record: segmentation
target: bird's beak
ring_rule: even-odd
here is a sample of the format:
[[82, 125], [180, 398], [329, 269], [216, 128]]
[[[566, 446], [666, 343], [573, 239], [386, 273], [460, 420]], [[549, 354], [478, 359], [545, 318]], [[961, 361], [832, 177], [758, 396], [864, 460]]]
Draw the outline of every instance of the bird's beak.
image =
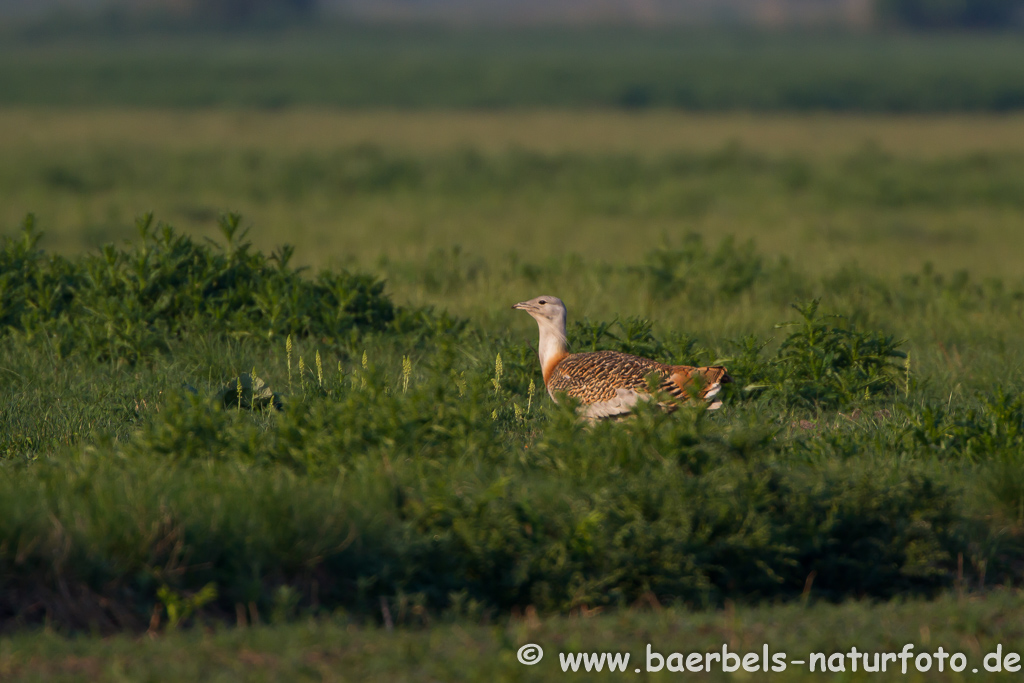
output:
[[530, 307], [529, 302], [520, 302], [513, 305], [512, 309], [524, 310], [528, 310]]

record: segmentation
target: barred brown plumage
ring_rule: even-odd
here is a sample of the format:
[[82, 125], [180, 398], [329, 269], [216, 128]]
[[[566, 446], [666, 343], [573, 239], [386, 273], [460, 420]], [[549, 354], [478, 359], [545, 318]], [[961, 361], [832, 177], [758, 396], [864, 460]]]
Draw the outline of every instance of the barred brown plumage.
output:
[[[721, 390], [721, 385], [732, 381], [726, 369], [720, 366], [698, 367], [666, 364], [621, 352], [608, 351], [568, 354], [565, 328], [566, 307], [558, 297], [543, 296], [515, 304], [512, 308], [526, 311], [538, 322], [540, 335], [538, 351], [545, 383], [551, 397], [556, 400], [560, 392], [580, 400], [580, 414], [591, 419], [620, 416], [630, 413], [637, 401], [650, 399], [648, 380], [652, 375], [660, 379], [657, 389], [670, 397], [662, 406], [669, 409], [694, 397], [710, 401]], [[717, 401], [710, 404], [710, 410], [722, 405]]]

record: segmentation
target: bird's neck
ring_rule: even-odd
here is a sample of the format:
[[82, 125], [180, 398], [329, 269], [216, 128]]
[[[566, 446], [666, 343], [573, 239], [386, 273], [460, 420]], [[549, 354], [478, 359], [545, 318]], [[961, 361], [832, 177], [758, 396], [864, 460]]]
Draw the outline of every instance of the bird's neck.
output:
[[539, 321], [539, 332], [540, 330], [538, 353], [545, 383], [547, 384], [554, 369], [558, 362], [567, 355], [567, 341], [564, 323], [560, 325], [547, 320]]

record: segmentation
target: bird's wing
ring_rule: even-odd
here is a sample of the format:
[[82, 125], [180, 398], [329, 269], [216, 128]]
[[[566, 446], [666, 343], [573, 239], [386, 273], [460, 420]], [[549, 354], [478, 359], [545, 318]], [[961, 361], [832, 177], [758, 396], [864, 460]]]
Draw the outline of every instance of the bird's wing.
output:
[[[685, 402], [694, 397], [710, 400], [720, 391], [722, 384], [732, 381], [724, 367], [668, 366], [652, 360], [614, 351], [569, 354], [555, 366], [548, 382], [548, 390], [553, 396], [561, 392], [580, 400], [587, 417], [607, 417], [628, 413], [637, 401], [649, 398], [647, 379], [653, 374], [660, 376], [658, 390], [676, 399], [668, 404]], [[722, 403], [714, 401], [710, 408], [718, 408]]]
[[571, 354], [560, 361], [551, 374], [547, 387], [552, 395], [561, 392], [578, 399], [587, 405], [605, 401], [622, 401], [620, 390], [637, 391], [646, 390], [648, 376], [655, 372], [665, 382], [671, 373], [671, 367], [651, 360], [613, 351], [601, 351], [589, 353]]

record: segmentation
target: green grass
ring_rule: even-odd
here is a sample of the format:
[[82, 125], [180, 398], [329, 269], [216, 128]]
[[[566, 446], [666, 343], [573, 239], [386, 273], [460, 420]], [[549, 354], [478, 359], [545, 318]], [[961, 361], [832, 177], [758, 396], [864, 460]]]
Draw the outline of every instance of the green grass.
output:
[[[983, 658], [1001, 644], [1003, 654], [1022, 651], [1019, 596], [1001, 591], [984, 600], [947, 598], [932, 603], [910, 602], [872, 606], [861, 603], [775, 606], [756, 608], [737, 606], [714, 613], [697, 613], [655, 606], [648, 600], [612, 615], [582, 613], [545, 619], [523, 614], [486, 623], [448, 617], [389, 632], [382, 627], [360, 627], [344, 616], [246, 629], [198, 629], [156, 637], [66, 638], [41, 633], [23, 634], [4, 640], [0, 668], [8, 680], [43, 681], [147, 680], [185, 681], [366, 680], [424, 681], [445, 680], [560, 680], [575, 674], [561, 671], [559, 655], [587, 652], [630, 653], [629, 673], [576, 673], [586, 680], [618, 680], [625, 676], [660, 681], [693, 674], [667, 672], [634, 674], [635, 667], [645, 671], [647, 645], [660, 654], [728, 651], [760, 654], [765, 643], [772, 653], [787, 653], [787, 662], [808, 657], [810, 653], [848, 653], [853, 645], [860, 652], [898, 652], [912, 642], [915, 655], [939, 650], [964, 653], [968, 665], [963, 674], [950, 673], [947, 659], [944, 674], [917, 672], [911, 659], [907, 676], [900, 674], [899, 663], [887, 665], [888, 674], [911, 680], [959, 680], [980, 676], [970, 672], [975, 667], [984, 675]], [[785, 672], [766, 674], [780, 680], [819, 680], [836, 674], [809, 671], [809, 666], [790, 664]], [[516, 660], [517, 649], [528, 643], [540, 644], [545, 653], [540, 663], [526, 668]], [[714, 673], [696, 674], [710, 681], [733, 680], [744, 673], [723, 673], [719, 664]], [[852, 672], [847, 658], [845, 678], [871, 681], [886, 674]]]
[[449, 29], [422, 27], [339, 26], [262, 34], [158, 35], [130, 31], [109, 37], [44, 36], [10, 37], [0, 56], [0, 104], [77, 105], [281, 107], [299, 105], [402, 108], [587, 107], [674, 107], [695, 110], [801, 110], [905, 112], [922, 111], [1013, 111], [1024, 105], [1024, 53], [1017, 35], [810, 34], [710, 33], [690, 30], [588, 29]]
[[[881, 145], [817, 151], [726, 144], [657, 150], [463, 148], [350, 143], [313, 152], [277, 140], [249, 148], [226, 136], [218, 148], [13, 142], [0, 181], [15, 203], [38, 202], [49, 239], [11, 227], [0, 252], [0, 370], [9, 400], [0, 403], [0, 616], [15, 637], [0, 644], [0, 669], [24, 677], [189, 677], [180, 651], [198, 649], [223, 676], [292, 677], [351, 665], [355, 677], [554, 677], [554, 655], [529, 671], [511, 660], [537, 616], [542, 645], [640, 650], [662, 630], [698, 647], [770, 638], [790, 649], [940, 643], [980, 658], [992, 642], [1015, 643], [1024, 500], [1024, 406], [1016, 389], [1022, 378], [1020, 152], [934, 147], [895, 151]], [[718, 412], [641, 410], [636, 419], [587, 427], [545, 395], [534, 350], [537, 327], [509, 304], [544, 292], [567, 300], [574, 349], [615, 348], [679, 363], [725, 363], [736, 379]], [[150, 200], [158, 207], [209, 201], [185, 235], [150, 221], [117, 217]], [[267, 382], [283, 409], [239, 407], [235, 379], [248, 372]], [[157, 642], [76, 636], [151, 630]], [[82, 239], [89, 211], [108, 211], [107, 222]], [[216, 207], [238, 202], [253, 218], [218, 217]], [[285, 234], [300, 243], [295, 255], [271, 249]], [[257, 618], [273, 629], [219, 630]], [[304, 234], [297, 226], [320, 215], [325, 223]], [[298, 263], [349, 265], [301, 272]], [[655, 616], [638, 612], [653, 602], [668, 608]], [[998, 137], [979, 123], [978, 139]]]
[[[405, 306], [393, 309], [373, 280], [326, 273], [306, 282], [283, 259], [274, 267], [235, 236], [236, 218], [224, 218], [226, 248], [204, 246], [143, 221], [138, 246], [70, 260], [37, 252], [31, 230], [4, 249], [5, 368], [43, 368], [42, 373], [11, 372], [16, 401], [7, 415], [5, 525], [10, 610], [19, 622], [51, 621], [65, 628], [140, 628], [166, 595], [191, 595], [212, 584], [218, 597], [203, 608], [211, 617], [251, 603], [269, 610], [283, 589], [305, 611], [342, 608], [365, 617], [376, 613], [379, 599], [407, 601], [432, 614], [466, 601], [492, 614], [533, 606], [545, 612], [629, 605], [651, 591], [662, 600], [698, 607], [799, 596], [813, 573], [816, 595], [832, 599], [934, 594], [951, 586], [964, 557], [971, 581], [1013, 585], [1017, 580], [1021, 404], [1008, 377], [979, 372], [959, 380], [955, 405], [935, 355], [870, 326], [899, 316], [899, 338], [915, 334], [914, 321], [961, 318], [973, 308], [1016, 319], [1022, 295], [1002, 284], [919, 275], [890, 283], [852, 270], [823, 282], [728, 241], [710, 250], [697, 238], [624, 269], [576, 265], [666, 307], [725, 307], [742, 299], [769, 312], [806, 293], [826, 298], [785, 315], [794, 324], [730, 337], [711, 316], [686, 333], [638, 319], [575, 321], [569, 336], [577, 348], [615, 348], [677, 363], [727, 362], [737, 379], [718, 414], [689, 408], [674, 416], [647, 409], [636, 420], [587, 428], [541, 395], [528, 336], [491, 323]], [[217, 389], [233, 376], [254, 370], [284, 400], [283, 412], [243, 410]], [[994, 347], [981, 330], [962, 342], [1006, 365], [1019, 362], [1015, 349]], [[449, 297], [475, 285], [449, 265], [423, 272], [425, 279], [445, 274]], [[105, 406], [85, 403], [97, 383], [114, 390]], [[58, 373], [67, 362], [91, 370], [72, 377]], [[525, 266], [528, 276], [547, 280], [545, 266]], [[38, 409], [53, 401], [41, 431]]]
[[[12, 230], [26, 213], [35, 210], [50, 247], [66, 254], [133, 236], [132, 222], [143, 206], [188, 232], [215, 237], [217, 216], [225, 209], [242, 211], [258, 248], [270, 254], [285, 232], [302, 264], [370, 268], [384, 273], [400, 299], [424, 297], [423, 288], [405, 287], [403, 271], [456, 258], [477, 279], [504, 268], [513, 252], [519, 261], [540, 262], [570, 253], [619, 265], [640, 260], [657, 244], [675, 245], [687, 232], [699, 233], [716, 242], [725, 234], [754, 239], [765, 253], [786, 256], [814, 275], [835, 271], [855, 261], [870, 272], [916, 271], [929, 262], [944, 271], [962, 268], [1002, 277], [1017, 276], [1024, 150], [1019, 149], [1019, 127], [989, 118], [949, 126], [933, 122], [830, 119], [821, 122], [820, 138], [849, 141], [843, 147], [797, 144], [799, 120], [767, 122], [656, 117], [635, 122], [614, 118], [601, 119], [587, 135], [559, 149], [558, 136], [572, 129], [571, 119], [532, 113], [522, 117], [536, 133], [528, 146], [506, 132], [519, 126], [518, 117], [434, 119], [419, 127], [411, 114], [380, 131], [346, 115], [287, 115], [259, 119], [254, 131], [231, 115], [182, 120], [145, 114], [103, 126], [91, 114], [59, 117], [42, 125], [13, 115], [12, 128], [25, 135], [7, 143], [0, 179], [7, 200], [0, 214]], [[698, 146], [687, 137], [665, 150], [657, 147], [659, 133], [671, 138], [679, 128], [710, 132], [717, 141]], [[402, 141], [441, 134], [447, 141], [427, 149], [387, 139], [391, 128]], [[492, 300], [511, 295], [506, 273], [499, 274], [503, 292], [477, 290]], [[293, 132], [312, 123], [325, 139], [318, 148], [311, 134]], [[456, 133], [463, 122], [478, 128], [462, 139]], [[642, 133], [648, 141], [638, 150], [629, 140]], [[507, 144], [493, 147], [492, 132], [506, 136]], [[761, 133], [775, 140], [759, 148]], [[359, 133], [338, 133], [358, 124]]]

